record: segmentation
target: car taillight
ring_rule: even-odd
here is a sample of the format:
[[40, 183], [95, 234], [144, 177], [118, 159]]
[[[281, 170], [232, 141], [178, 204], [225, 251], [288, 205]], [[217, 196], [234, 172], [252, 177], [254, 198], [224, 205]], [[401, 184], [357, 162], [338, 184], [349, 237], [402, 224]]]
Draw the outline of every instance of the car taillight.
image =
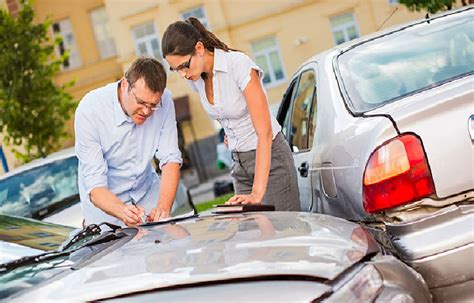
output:
[[364, 173], [363, 186], [363, 203], [365, 211], [372, 213], [406, 204], [420, 199], [429, 196], [435, 192], [432, 176], [426, 159], [422, 144], [420, 139], [414, 135], [410, 134], [404, 134], [385, 143], [376, 149], [369, 159]]

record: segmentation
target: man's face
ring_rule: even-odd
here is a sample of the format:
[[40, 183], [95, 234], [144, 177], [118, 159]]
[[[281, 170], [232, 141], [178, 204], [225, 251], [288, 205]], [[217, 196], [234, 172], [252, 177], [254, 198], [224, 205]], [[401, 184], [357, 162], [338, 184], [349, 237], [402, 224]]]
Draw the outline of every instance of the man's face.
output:
[[145, 83], [143, 78], [136, 81], [131, 87], [127, 80], [124, 80], [128, 83], [124, 86], [125, 97], [126, 96], [125, 101], [126, 105], [125, 106], [127, 113], [135, 124], [141, 125], [152, 115], [154, 111], [161, 106], [161, 99], [162, 93], [158, 92], [153, 92], [149, 90]]

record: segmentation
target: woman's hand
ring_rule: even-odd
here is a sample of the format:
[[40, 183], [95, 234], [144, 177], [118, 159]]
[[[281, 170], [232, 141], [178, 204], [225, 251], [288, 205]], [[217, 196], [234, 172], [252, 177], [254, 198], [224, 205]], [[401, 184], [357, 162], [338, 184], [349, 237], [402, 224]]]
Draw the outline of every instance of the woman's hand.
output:
[[246, 195], [235, 195], [225, 202], [225, 204], [229, 205], [238, 204], [261, 204], [262, 198], [253, 193]]

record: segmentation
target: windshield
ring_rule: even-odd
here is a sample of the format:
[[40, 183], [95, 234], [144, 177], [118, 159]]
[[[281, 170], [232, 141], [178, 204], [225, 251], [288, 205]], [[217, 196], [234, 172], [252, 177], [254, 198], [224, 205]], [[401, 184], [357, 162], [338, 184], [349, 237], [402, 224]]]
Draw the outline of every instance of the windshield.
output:
[[77, 157], [73, 156], [69, 158], [60, 160], [22, 172], [0, 181], [0, 213], [31, 217], [32, 215], [45, 208], [65, 199], [79, 194], [77, 179], [77, 170], [78, 162]]
[[462, 14], [456, 13], [450, 16], [433, 20], [429, 23], [424, 23], [368, 42], [342, 53], [336, 60], [343, 86], [347, 93], [346, 98], [353, 112], [365, 112], [402, 98], [404, 96], [433, 87], [441, 83], [473, 73], [474, 67], [474, 24], [471, 11]]
[[[55, 250], [33, 255], [23, 256], [19, 255], [13, 260], [0, 264], [0, 300], [27, 289], [32, 289], [32, 287], [60, 274], [66, 274], [71, 273], [71, 269], [78, 269], [93, 262], [131, 240], [137, 233], [137, 229], [131, 228], [120, 229], [106, 223], [97, 225], [93, 224], [80, 231], [75, 230], [69, 234], [70, 238], [59, 245], [56, 241], [59, 234], [63, 240], [66, 236], [60, 233], [71, 230], [71, 228], [37, 221], [30, 219], [0, 216], [2, 220], [6, 218], [9, 224], [3, 224], [1, 239], [5, 241], [21, 240], [23, 233], [14, 227], [21, 227], [31, 235], [36, 236], [35, 238], [19, 241], [17, 243], [47, 250], [54, 248]], [[100, 225], [105, 225], [114, 230], [101, 232]], [[45, 233], [46, 228], [50, 229]], [[14, 231], [9, 232], [10, 228]]]

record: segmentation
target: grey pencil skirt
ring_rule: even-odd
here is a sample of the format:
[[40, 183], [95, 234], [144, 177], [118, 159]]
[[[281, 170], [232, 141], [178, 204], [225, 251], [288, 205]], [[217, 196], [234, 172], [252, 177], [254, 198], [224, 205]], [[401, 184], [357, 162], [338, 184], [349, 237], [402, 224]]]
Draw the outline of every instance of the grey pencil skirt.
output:
[[[291, 151], [281, 131], [273, 140], [271, 158], [271, 164], [266, 192], [262, 202], [264, 204], [274, 205], [276, 210], [285, 211], [300, 211], [300, 205], [299, 194], [296, 171]], [[236, 194], [251, 194], [255, 173], [255, 168], [256, 150], [244, 152], [232, 152], [233, 166], [232, 164], [231, 173]]]

